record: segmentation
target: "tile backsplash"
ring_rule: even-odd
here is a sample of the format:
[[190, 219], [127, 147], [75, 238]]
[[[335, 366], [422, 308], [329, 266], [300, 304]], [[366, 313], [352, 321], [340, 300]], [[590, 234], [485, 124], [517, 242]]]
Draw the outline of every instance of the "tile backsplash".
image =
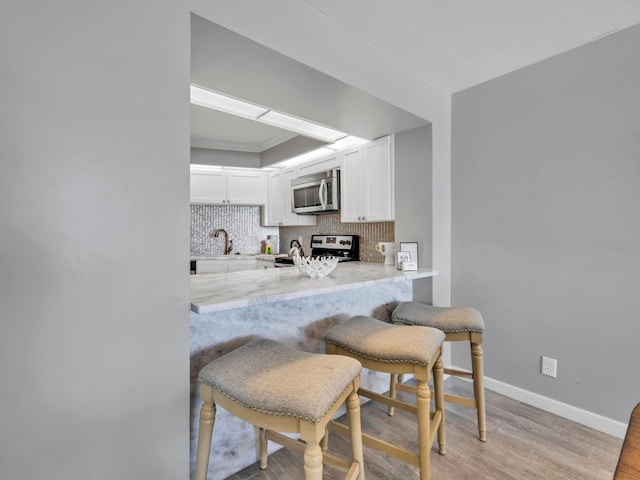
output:
[[375, 251], [375, 243], [380, 242], [395, 242], [394, 222], [350, 223], [340, 223], [340, 214], [325, 214], [316, 216], [316, 226], [261, 227], [262, 210], [257, 206], [232, 206], [191, 204], [191, 256], [224, 254], [224, 239], [222, 235], [218, 238], [212, 238], [211, 234], [218, 228], [224, 228], [233, 242], [233, 253], [250, 254], [264, 252], [264, 242], [268, 235], [279, 235], [280, 253], [287, 253], [292, 240], [302, 237], [302, 245], [307, 254], [309, 251], [312, 234], [354, 234], [360, 236], [360, 256], [362, 261], [384, 263], [384, 257]]
[[280, 227], [280, 241], [281, 251], [288, 251], [290, 243], [293, 239], [303, 238], [302, 247], [308, 252], [312, 234], [354, 234], [360, 236], [360, 257], [362, 261], [384, 263], [384, 257], [375, 251], [375, 243], [380, 242], [395, 242], [395, 222], [346, 223], [341, 223], [339, 214], [323, 214], [316, 216], [316, 226], [310, 226]]
[[233, 242], [233, 249], [232, 254], [237, 253], [250, 254], [264, 251], [264, 242], [268, 235], [278, 235], [278, 227], [261, 227], [261, 207], [255, 206], [231, 206], [191, 204], [191, 256], [224, 254], [224, 239], [222, 234], [217, 239], [210, 236], [217, 228], [224, 228]]

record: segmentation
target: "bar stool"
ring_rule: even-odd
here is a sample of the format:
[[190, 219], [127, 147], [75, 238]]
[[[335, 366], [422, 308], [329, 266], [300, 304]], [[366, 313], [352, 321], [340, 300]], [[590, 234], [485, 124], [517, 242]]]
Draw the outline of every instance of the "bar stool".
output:
[[[352, 357], [360, 362], [363, 367], [374, 371], [395, 374], [413, 374], [417, 381], [416, 395], [416, 404], [411, 404], [361, 388], [358, 393], [370, 399], [417, 415], [418, 423], [418, 454], [376, 438], [366, 433], [362, 434], [364, 444], [393, 456], [420, 469], [420, 480], [428, 480], [430, 475], [430, 451], [437, 433], [440, 454], [445, 454], [445, 430], [443, 384], [443, 366], [441, 358], [441, 348], [445, 335], [439, 330], [420, 327], [392, 325], [367, 316], [355, 316], [329, 330], [325, 335], [326, 354]], [[432, 370], [434, 379], [435, 403], [435, 412], [431, 415], [431, 395], [428, 383]], [[346, 427], [331, 423], [328, 428], [343, 434], [347, 433]]]
[[[396, 324], [437, 328], [445, 333], [445, 341], [466, 341], [470, 343], [472, 362], [472, 371], [444, 368], [444, 374], [473, 379], [474, 398], [469, 398], [447, 394], [443, 395], [447, 401], [476, 409], [479, 437], [480, 441], [486, 441], [486, 428], [485, 401], [483, 381], [483, 352], [482, 347], [484, 324], [482, 316], [478, 310], [468, 307], [436, 307], [416, 302], [403, 302], [398, 305], [392, 314], [392, 322]], [[396, 378], [392, 377], [390, 391], [394, 391]]]
[[[322, 480], [323, 462], [345, 471], [347, 479], [365, 480], [360, 421], [360, 409], [357, 391], [359, 385], [361, 365], [353, 359], [315, 354], [294, 350], [270, 339], [257, 339], [207, 364], [199, 373], [200, 395], [204, 402], [200, 411], [198, 444], [194, 480], [206, 480], [217, 404], [235, 416], [260, 428], [259, 442], [260, 468], [267, 468], [267, 439], [304, 454], [305, 480]], [[349, 461], [322, 452], [319, 442], [325, 435], [327, 425], [340, 406], [346, 402], [353, 460]], [[277, 432], [300, 433], [299, 441]]]

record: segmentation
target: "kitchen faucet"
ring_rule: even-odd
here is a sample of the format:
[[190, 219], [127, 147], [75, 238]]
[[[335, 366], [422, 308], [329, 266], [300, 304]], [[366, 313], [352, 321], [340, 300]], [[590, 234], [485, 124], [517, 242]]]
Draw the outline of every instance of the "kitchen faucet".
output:
[[232, 240], [229, 240], [228, 232], [226, 230], [219, 228], [214, 231], [211, 235], [211, 237], [218, 238], [220, 233], [224, 233], [225, 238], [225, 242], [224, 255], [229, 255], [233, 248]]

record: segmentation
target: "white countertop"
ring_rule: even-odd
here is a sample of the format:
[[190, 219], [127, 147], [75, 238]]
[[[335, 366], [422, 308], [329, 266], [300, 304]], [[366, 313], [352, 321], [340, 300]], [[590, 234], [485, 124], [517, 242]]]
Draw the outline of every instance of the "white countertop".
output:
[[410, 280], [435, 276], [437, 272], [429, 269], [407, 272], [398, 271], [395, 267], [369, 262], [344, 262], [337, 265], [336, 269], [323, 279], [312, 279], [301, 273], [296, 267], [241, 271], [222, 274], [204, 274], [191, 276], [191, 311], [202, 314], [278, 301], [294, 299], [383, 283]]

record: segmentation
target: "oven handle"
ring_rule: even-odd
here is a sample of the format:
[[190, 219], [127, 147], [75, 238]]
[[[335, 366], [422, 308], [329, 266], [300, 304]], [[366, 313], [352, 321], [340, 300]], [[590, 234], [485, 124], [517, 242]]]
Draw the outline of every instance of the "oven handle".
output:
[[327, 205], [328, 195], [328, 190], [327, 185], [325, 180], [323, 179], [320, 184], [320, 189], [319, 194], [321, 205], [323, 209], [326, 209]]

